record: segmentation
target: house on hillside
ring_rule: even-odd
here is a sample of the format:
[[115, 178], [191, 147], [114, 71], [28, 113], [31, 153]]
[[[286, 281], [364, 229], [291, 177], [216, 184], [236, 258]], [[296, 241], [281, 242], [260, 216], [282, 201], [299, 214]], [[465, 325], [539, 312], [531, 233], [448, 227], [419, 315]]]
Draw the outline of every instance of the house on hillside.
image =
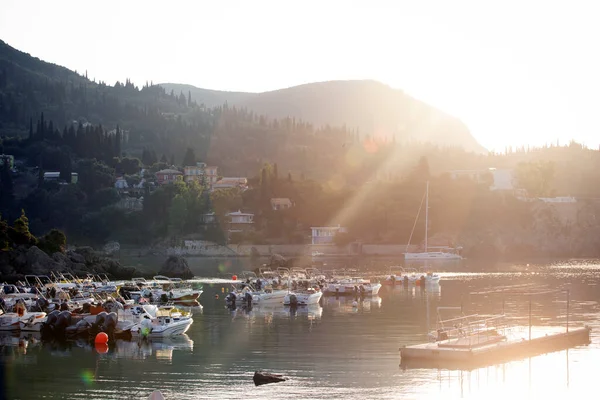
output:
[[508, 169], [486, 168], [488, 169], [468, 170], [452, 170], [448, 172], [452, 179], [457, 179], [466, 178], [480, 184], [490, 184], [489, 189], [493, 191], [512, 191], [515, 189], [514, 184], [514, 175], [512, 170]]
[[280, 210], [287, 209], [291, 208], [293, 205], [292, 201], [288, 198], [271, 198], [270, 201], [272, 209], [276, 211], [276, 210]]
[[12, 155], [4, 154], [0, 154], [0, 167], [2, 167], [7, 163], [10, 170], [14, 169], [14, 156]]
[[182, 179], [179, 177], [183, 177], [183, 173], [177, 170], [173, 169], [165, 169], [157, 172], [156, 173], [157, 181], [160, 185], [165, 184], [172, 183], [179, 179]]
[[489, 170], [492, 175], [493, 184], [490, 186], [490, 190], [495, 191], [511, 191], [515, 190], [514, 181], [515, 181], [514, 174], [513, 170], [509, 169], [502, 169], [490, 168]]
[[254, 214], [250, 213], [244, 213], [239, 210], [235, 212], [231, 212], [227, 214], [229, 225], [229, 233], [240, 232], [245, 232], [249, 230], [253, 229], [254, 219]]
[[196, 181], [201, 182], [204, 177], [206, 184], [212, 187], [213, 184], [217, 182], [218, 178], [218, 167], [214, 166], [208, 166], [204, 163], [198, 163], [194, 166], [184, 166], [184, 181], [189, 182]]
[[202, 215], [202, 222], [205, 224], [213, 224], [217, 222], [216, 214], [213, 212], [209, 213], [207, 213]]
[[347, 228], [339, 226], [331, 227], [311, 227], [312, 235], [311, 234], [312, 241], [310, 242], [314, 245], [327, 244], [334, 244], [334, 237], [339, 233], [347, 233]]
[[126, 180], [122, 177], [118, 177], [115, 182], [114, 187], [119, 190], [127, 189], [129, 186]]
[[123, 197], [116, 203], [116, 207], [123, 210], [136, 211], [141, 211], [143, 208], [143, 204], [144, 198], [142, 197], [138, 198], [132, 197]]
[[247, 189], [247, 178], [241, 177], [225, 177], [213, 183], [212, 188], [213, 190], [224, 189], [239, 188], [243, 190]]
[[64, 182], [60, 177], [60, 172], [52, 171], [54, 172], [44, 172], [44, 181], [48, 182], [52, 182], [53, 181], [65, 184], [76, 184], [78, 181], [78, 173], [71, 173], [71, 182]]

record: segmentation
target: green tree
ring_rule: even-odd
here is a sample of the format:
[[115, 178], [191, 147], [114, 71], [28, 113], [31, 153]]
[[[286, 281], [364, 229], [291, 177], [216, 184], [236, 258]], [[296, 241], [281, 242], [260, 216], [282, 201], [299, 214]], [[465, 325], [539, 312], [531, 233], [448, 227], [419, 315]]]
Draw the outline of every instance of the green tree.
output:
[[61, 231], [57, 229], [53, 229], [42, 237], [39, 244], [40, 249], [41, 249], [48, 254], [51, 255], [57, 252], [65, 252], [67, 242], [65, 234]]
[[169, 224], [168, 226], [170, 234], [175, 236], [182, 233], [188, 216], [188, 212], [186, 200], [183, 196], [178, 194], [172, 200], [171, 205], [169, 208]]
[[12, 242], [16, 245], [29, 245], [29, 246], [37, 244], [37, 238], [30, 232], [29, 227], [29, 220], [25, 214], [25, 210], [21, 210], [21, 216], [13, 222], [13, 226], [9, 230], [9, 236]]
[[183, 167], [190, 166], [195, 166], [196, 164], [196, 157], [193, 149], [189, 147], [188, 147], [185, 154], [182, 165]]
[[71, 183], [72, 181], [72, 165], [71, 158], [69, 154], [65, 152], [63, 152], [61, 158], [60, 179], [67, 183]]
[[555, 170], [554, 163], [550, 161], [533, 161], [531, 162], [523, 162], [518, 164], [515, 173], [516, 182], [519, 187], [526, 190], [529, 196], [534, 197], [544, 197], [550, 195], [555, 174]]

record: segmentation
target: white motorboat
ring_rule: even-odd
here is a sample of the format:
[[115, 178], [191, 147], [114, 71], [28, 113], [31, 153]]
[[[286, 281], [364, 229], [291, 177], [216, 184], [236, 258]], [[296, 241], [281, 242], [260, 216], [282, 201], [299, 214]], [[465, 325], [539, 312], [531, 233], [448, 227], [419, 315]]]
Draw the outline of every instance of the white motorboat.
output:
[[190, 287], [182, 286], [182, 281], [169, 278], [167, 276], [153, 276], [154, 281], [150, 283], [150, 288], [141, 292], [146, 296], [152, 294], [153, 298], [159, 299], [165, 294], [169, 300], [169, 301], [178, 302], [196, 301], [203, 291], [200, 289], [194, 289]]
[[30, 315], [26, 318], [22, 317], [19, 321], [19, 327], [20, 331], [25, 332], [40, 332], [44, 322], [46, 322], [46, 313], [29, 313]]
[[431, 285], [439, 283], [440, 279], [440, 276], [431, 272], [419, 272], [415, 269], [408, 268], [406, 269], [396, 266], [390, 267], [390, 273], [383, 282], [384, 285], [395, 285], [410, 284], [421, 285], [422, 281], [427, 285]]
[[252, 293], [252, 304], [281, 304], [288, 293], [288, 290], [276, 290], [266, 289], [261, 291], [255, 292]]
[[0, 315], [0, 331], [17, 331], [21, 329], [21, 322], [29, 323], [33, 324], [38, 322], [32, 322], [36, 319], [45, 319], [47, 313], [43, 312], [12, 312]]
[[327, 283], [324, 289], [324, 295], [340, 295], [373, 296], [377, 295], [382, 285], [379, 283], [372, 283], [368, 280], [358, 277], [335, 279]]
[[141, 322], [133, 325], [130, 330], [132, 337], [141, 337], [158, 338], [175, 336], [184, 334], [189, 328], [193, 322], [192, 318], [188, 316], [184, 316], [173, 307], [160, 307], [157, 312], [156, 317], [153, 317], [147, 313], [144, 314]]
[[324, 292], [311, 289], [307, 290], [290, 292], [284, 297], [283, 304], [286, 306], [303, 306], [315, 304], [318, 304]]

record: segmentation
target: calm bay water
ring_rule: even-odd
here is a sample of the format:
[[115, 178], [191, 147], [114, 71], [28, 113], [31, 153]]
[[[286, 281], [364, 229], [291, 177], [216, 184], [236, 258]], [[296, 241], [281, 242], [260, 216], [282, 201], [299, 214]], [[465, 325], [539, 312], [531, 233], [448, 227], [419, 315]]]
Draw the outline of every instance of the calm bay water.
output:
[[[444, 273], [438, 290], [424, 291], [418, 288], [382, 288], [379, 297], [352, 305], [352, 299], [325, 298], [322, 307], [315, 307], [292, 314], [281, 307], [255, 307], [250, 313], [239, 310], [232, 312], [224, 308], [223, 285], [206, 285], [201, 300], [204, 309], [195, 311], [193, 324], [185, 337], [148, 344], [120, 341], [105, 354], [99, 354], [86, 342], [73, 342], [60, 346], [29, 341], [28, 347], [19, 346], [19, 338], [0, 336], [1, 371], [0, 383], [7, 398], [31, 399], [35, 398], [68, 399], [146, 398], [152, 390], [159, 389], [169, 399], [223, 398], [264, 399], [304, 399], [377, 398], [381, 399], [464, 398], [568, 398], [595, 392], [595, 372], [600, 361], [600, 264], [533, 265], [526, 273]], [[592, 326], [592, 345], [471, 371], [454, 371], [431, 369], [405, 369], [400, 366], [399, 346], [425, 341], [427, 330], [435, 328], [436, 306], [463, 306], [466, 313], [501, 312], [503, 305], [508, 313], [528, 319], [528, 300], [520, 297], [470, 293], [498, 287], [518, 287], [526, 284], [570, 290], [571, 323]], [[566, 320], [566, 299], [564, 294], [551, 294], [534, 298], [532, 304], [534, 325], [564, 325]], [[246, 269], [240, 260], [218, 260], [202, 266], [192, 264], [195, 274], [208, 276], [216, 273]], [[253, 372], [259, 369], [280, 373], [290, 378], [288, 382], [255, 387], [252, 381]]]

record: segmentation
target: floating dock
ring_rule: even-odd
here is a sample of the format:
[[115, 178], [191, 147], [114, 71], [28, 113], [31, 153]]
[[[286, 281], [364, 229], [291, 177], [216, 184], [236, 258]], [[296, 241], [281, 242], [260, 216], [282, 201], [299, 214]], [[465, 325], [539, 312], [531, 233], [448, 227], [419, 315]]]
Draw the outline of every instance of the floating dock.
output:
[[591, 328], [587, 327], [566, 329], [562, 327], [530, 327], [534, 329], [511, 329], [511, 333], [504, 335], [497, 334], [474, 335], [409, 346], [400, 347], [401, 359], [401, 367], [414, 368], [429, 368], [469, 370], [526, 358], [579, 346], [590, 344], [590, 338]]

